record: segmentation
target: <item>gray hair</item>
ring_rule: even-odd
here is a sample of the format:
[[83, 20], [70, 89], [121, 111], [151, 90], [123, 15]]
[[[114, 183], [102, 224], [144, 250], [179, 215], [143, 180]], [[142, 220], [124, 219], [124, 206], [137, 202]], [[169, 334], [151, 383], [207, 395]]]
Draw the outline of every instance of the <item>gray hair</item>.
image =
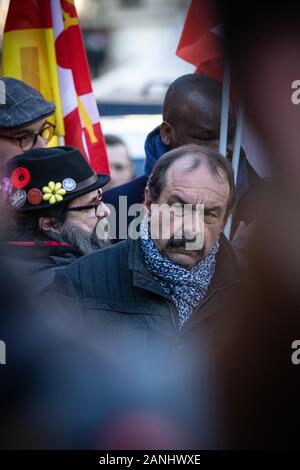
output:
[[197, 169], [201, 164], [205, 164], [211, 173], [216, 179], [221, 180], [227, 178], [230, 190], [228, 203], [227, 206], [227, 214], [231, 211], [234, 206], [235, 200], [235, 188], [233, 172], [230, 162], [211, 146], [201, 146], [194, 144], [187, 144], [172, 150], [163, 155], [156, 163], [148, 181], [148, 185], [149, 192], [153, 201], [157, 201], [166, 183], [166, 172], [174, 162], [179, 160], [184, 157], [191, 156], [193, 160], [191, 165], [185, 172], [189, 173]]

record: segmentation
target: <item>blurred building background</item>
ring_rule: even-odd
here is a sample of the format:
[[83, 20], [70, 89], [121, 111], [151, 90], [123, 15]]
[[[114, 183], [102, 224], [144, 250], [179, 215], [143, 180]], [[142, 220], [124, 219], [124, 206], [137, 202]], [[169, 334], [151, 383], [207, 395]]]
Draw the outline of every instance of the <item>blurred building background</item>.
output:
[[[124, 140], [134, 161], [135, 173], [138, 177], [143, 171], [144, 159], [144, 141], [146, 136], [161, 120], [161, 109], [164, 95], [167, 87], [177, 76], [194, 71], [194, 67], [177, 58], [175, 53], [190, 0], [115, 0], [75, 0], [90, 66], [94, 90], [100, 111], [103, 133], [116, 134]], [[4, 26], [9, 0], [0, 0], [0, 49]]]

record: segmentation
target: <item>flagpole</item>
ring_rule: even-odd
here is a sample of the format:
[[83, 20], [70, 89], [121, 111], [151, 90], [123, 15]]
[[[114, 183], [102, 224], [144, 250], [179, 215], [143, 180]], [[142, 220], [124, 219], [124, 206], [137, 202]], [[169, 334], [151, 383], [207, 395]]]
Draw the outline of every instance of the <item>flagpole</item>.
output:
[[[239, 104], [237, 116], [237, 122], [234, 143], [232, 161], [232, 165], [234, 176], [234, 182], [236, 185], [238, 172], [240, 156], [242, 136], [243, 123], [244, 117], [243, 107], [242, 104]], [[228, 218], [224, 231], [225, 236], [229, 239], [231, 230], [232, 222], [232, 214]]]
[[220, 154], [226, 157], [227, 149], [228, 120], [230, 103], [230, 68], [229, 63], [225, 58], [224, 69], [222, 96], [221, 121], [220, 130], [220, 137], [219, 150]]
[[[219, 153], [226, 158], [227, 150], [228, 126], [229, 113], [230, 103], [230, 79], [231, 81], [230, 73], [230, 69], [229, 62], [225, 57], [224, 64], [224, 72], [223, 79], [222, 96], [221, 115], [220, 132]], [[231, 223], [228, 218], [228, 220], [223, 232], [225, 236], [229, 239]]]
[[233, 154], [232, 159], [232, 165], [234, 173], [234, 181], [236, 185], [237, 179], [238, 171], [240, 156], [241, 145], [242, 137], [242, 133], [244, 116], [243, 107], [241, 103], [238, 108], [237, 120], [237, 124], [234, 142]]

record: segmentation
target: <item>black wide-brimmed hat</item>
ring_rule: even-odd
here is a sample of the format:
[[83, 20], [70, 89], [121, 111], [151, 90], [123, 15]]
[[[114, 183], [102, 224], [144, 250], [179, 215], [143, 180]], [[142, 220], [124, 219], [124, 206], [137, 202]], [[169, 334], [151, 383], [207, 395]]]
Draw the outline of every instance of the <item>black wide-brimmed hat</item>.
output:
[[65, 146], [57, 147], [32, 149], [10, 159], [7, 164], [6, 178], [3, 179], [2, 189], [8, 193], [8, 200], [10, 205], [15, 208], [23, 211], [44, 210], [51, 207], [61, 206], [82, 195], [90, 192], [102, 187], [109, 182], [110, 176], [102, 174], [97, 175], [93, 170], [79, 150], [73, 147]]
[[1, 77], [1, 85], [4, 85], [5, 98], [3, 104], [1, 104], [0, 125], [0, 129], [15, 129], [30, 125], [55, 113], [55, 105], [51, 102], [46, 100], [39, 91], [26, 84], [25, 82], [9, 77]]

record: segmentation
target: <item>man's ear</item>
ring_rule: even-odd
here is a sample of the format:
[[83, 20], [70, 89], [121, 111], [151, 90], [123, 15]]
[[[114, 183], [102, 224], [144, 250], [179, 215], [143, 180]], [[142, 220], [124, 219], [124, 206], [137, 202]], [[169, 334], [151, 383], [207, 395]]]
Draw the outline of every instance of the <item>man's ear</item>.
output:
[[170, 146], [172, 142], [173, 138], [173, 130], [171, 126], [168, 122], [164, 121], [163, 121], [160, 127], [160, 136], [162, 141], [165, 145]]
[[144, 203], [149, 213], [151, 213], [151, 205], [153, 202], [152, 198], [150, 194], [149, 188], [146, 185], [144, 196]]
[[50, 230], [59, 232], [58, 231], [58, 223], [53, 220], [52, 218], [44, 217], [39, 217], [38, 222], [39, 228], [44, 231], [50, 231]]

